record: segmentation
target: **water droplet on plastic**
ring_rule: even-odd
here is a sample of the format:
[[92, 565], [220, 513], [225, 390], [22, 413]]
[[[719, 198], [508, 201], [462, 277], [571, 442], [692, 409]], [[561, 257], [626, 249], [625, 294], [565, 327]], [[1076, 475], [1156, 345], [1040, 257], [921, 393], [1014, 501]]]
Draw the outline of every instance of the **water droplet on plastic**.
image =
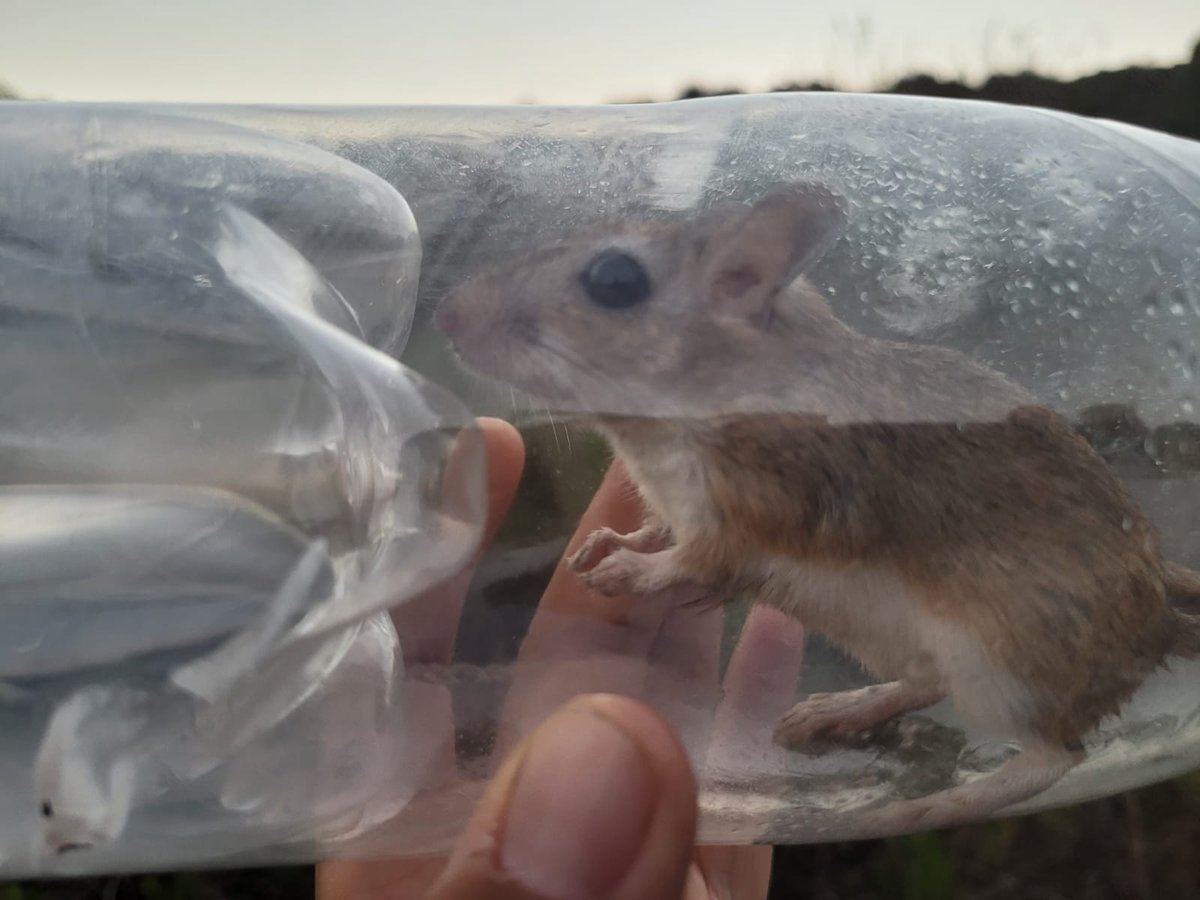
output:
[[1168, 358], [1177, 363], [1185, 377], [1191, 380], [1194, 376], [1197, 363], [1197, 354], [1186, 350], [1182, 343], [1175, 339], [1170, 339], [1165, 346]]

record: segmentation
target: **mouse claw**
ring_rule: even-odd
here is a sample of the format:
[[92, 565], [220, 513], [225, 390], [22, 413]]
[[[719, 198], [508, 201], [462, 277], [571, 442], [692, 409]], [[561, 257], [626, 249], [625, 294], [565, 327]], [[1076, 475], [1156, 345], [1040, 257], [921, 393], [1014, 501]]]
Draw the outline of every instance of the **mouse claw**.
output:
[[622, 535], [607, 527], [603, 527], [592, 532], [577, 551], [568, 558], [567, 565], [569, 570], [578, 574], [583, 574], [593, 569], [617, 548], [621, 546]]
[[670, 530], [660, 523], [655, 522], [641, 527], [633, 532], [622, 534], [608, 527], [602, 527], [592, 532], [576, 552], [567, 559], [568, 568], [573, 572], [582, 573], [593, 569], [610, 556], [621, 550], [640, 555], [649, 555], [670, 547], [672, 536]]

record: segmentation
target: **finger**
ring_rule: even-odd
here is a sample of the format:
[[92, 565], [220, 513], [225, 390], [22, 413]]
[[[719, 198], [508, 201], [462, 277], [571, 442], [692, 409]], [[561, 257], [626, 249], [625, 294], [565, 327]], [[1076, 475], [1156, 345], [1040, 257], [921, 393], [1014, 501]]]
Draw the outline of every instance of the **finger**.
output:
[[429, 894], [429, 900], [666, 900], [682, 896], [695, 834], [696, 813], [695, 784], [681, 745], [661, 718], [639, 702], [613, 696], [582, 696], [552, 716], [516, 749], [493, 780], [451, 855], [446, 871]]
[[718, 708], [705, 769], [708, 774], [741, 778], [777, 774], [783, 771], [787, 753], [773, 742], [774, 724], [792, 705], [804, 659], [805, 631], [797, 620], [772, 607], [757, 605], [750, 610], [726, 671], [723, 700]]
[[702, 759], [712, 728], [714, 714], [720, 698], [721, 643], [725, 620], [724, 607], [706, 604], [681, 604], [669, 610], [649, 652], [650, 669], [646, 682], [645, 699], [671, 722], [694, 760]]
[[[393, 611], [393, 620], [400, 638], [406, 660], [410, 665], [423, 663], [444, 664], [451, 660], [464, 599], [476, 566], [502, 524], [517, 490], [524, 464], [525, 452], [521, 436], [513, 426], [499, 419], [479, 418], [478, 423], [486, 445], [487, 457], [488, 513], [479, 548], [470, 563], [462, 571]], [[447, 478], [453, 478], [453, 459], [447, 468]]]
[[[805, 633], [798, 621], [771, 607], [756, 605], [750, 610], [728, 664], [723, 683], [723, 698], [716, 711], [704, 771], [706, 777], [743, 779], [782, 773], [786, 753], [773, 742], [774, 723], [791, 705], [803, 662]], [[696, 860], [690, 871], [685, 900], [707, 900], [718, 897], [728, 900], [764, 900], [768, 894], [773, 851], [769, 845], [707, 846], [696, 849]]]
[[766, 845], [746, 846], [710, 846], [697, 848], [695, 861], [689, 873], [688, 883], [683, 900], [765, 900], [769, 890], [773, 848]]
[[395, 764], [406, 768], [426, 788], [442, 783], [455, 772], [455, 745], [453, 700], [444, 678], [435, 673], [433, 677], [423, 677], [422, 667], [441, 667], [451, 662], [464, 600], [475, 566], [502, 523], [517, 489], [524, 461], [524, 445], [518, 432], [509, 424], [497, 419], [478, 420], [486, 444], [488, 473], [488, 515], [479, 549], [470, 564], [452, 578], [392, 612], [408, 672], [403, 685], [402, 708], [408, 721], [421, 724], [419, 728], [407, 728], [405, 743]]
[[[524, 443], [515, 428], [500, 420], [482, 418], [478, 423], [486, 444], [488, 473], [488, 513], [479, 551], [466, 570], [393, 611], [392, 615], [408, 666], [450, 663], [465, 594], [476, 564], [502, 524], [515, 494], [524, 464]], [[429, 786], [445, 781], [454, 771], [454, 725], [451, 693], [444, 683], [409, 677], [404, 683], [402, 708], [407, 719], [421, 726], [407, 731], [409, 740], [401, 748], [395, 763]], [[444, 865], [443, 858], [366, 861], [331, 861], [317, 867], [317, 898], [341, 898], [408, 897], [420, 896]], [[453, 477], [451, 464], [447, 477]]]
[[391, 861], [366, 862], [337, 860], [317, 865], [315, 879], [315, 900], [405, 900], [424, 896], [445, 867], [445, 857], [426, 857]]
[[603, 597], [588, 590], [565, 563], [594, 530], [606, 525], [623, 534], [636, 530], [643, 520], [643, 504], [620, 462], [613, 463], [583, 516], [545, 591], [525, 637], [513, 669], [513, 679], [501, 717], [496, 746], [502, 754], [562, 704], [580, 693], [601, 692], [640, 697], [644, 690], [648, 654], [664, 614], [665, 604], [645, 601], [635, 597]]

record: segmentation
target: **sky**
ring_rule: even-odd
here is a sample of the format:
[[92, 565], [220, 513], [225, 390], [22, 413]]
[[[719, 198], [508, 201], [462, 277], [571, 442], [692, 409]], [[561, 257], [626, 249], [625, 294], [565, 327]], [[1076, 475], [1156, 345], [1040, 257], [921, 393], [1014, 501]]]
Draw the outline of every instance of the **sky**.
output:
[[1170, 64], [1185, 61], [1200, 38], [1200, 0], [879, 0], [605, 0], [573, 5], [565, 0], [342, 0], [336, 3], [274, 0], [0, 0], [0, 81], [24, 96], [62, 100], [209, 102], [304, 104], [503, 103], [584, 103], [671, 98], [689, 84], [763, 90], [782, 82], [821, 80], [849, 89], [870, 90], [916, 70], [975, 82], [990, 72], [1030, 69], [1062, 77], [1133, 64]]

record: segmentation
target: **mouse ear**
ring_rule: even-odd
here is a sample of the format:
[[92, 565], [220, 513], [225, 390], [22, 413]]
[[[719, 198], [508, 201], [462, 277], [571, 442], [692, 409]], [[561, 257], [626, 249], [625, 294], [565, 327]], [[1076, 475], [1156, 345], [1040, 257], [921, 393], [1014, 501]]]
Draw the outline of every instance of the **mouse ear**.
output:
[[830, 190], [817, 184], [799, 183], [773, 187], [753, 207], [738, 206], [735, 211], [724, 206], [713, 209], [706, 218], [706, 238], [699, 262], [700, 289], [713, 307], [735, 315], [754, 318], [767, 314], [774, 295], [815, 262], [842, 232], [846, 221], [845, 200]]

